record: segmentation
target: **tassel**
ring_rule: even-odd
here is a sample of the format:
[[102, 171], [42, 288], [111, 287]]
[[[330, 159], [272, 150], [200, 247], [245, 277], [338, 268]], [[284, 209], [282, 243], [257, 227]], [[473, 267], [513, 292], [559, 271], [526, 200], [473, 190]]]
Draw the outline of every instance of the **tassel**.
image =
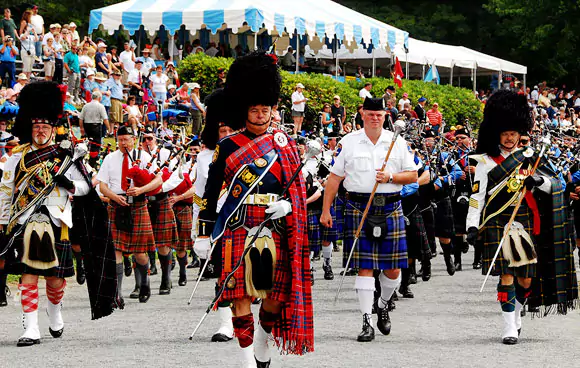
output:
[[497, 297], [497, 301], [500, 302], [508, 302], [508, 292], [498, 292]]
[[274, 262], [272, 253], [267, 245], [262, 251], [261, 256], [261, 265], [263, 274], [262, 283], [263, 290], [271, 290], [273, 287], [273, 272]]
[[260, 253], [257, 247], [253, 246], [249, 253], [249, 257], [251, 265], [252, 275], [252, 281], [256, 290], [263, 290], [262, 285], [263, 278], [262, 275], [262, 270]]
[[54, 253], [52, 241], [49, 234], [45, 232], [40, 243], [40, 260], [44, 262], [52, 262], [56, 260], [55, 253]]
[[61, 232], [60, 241], [62, 242], [69, 241], [69, 230], [68, 226], [63, 223], [61, 223]]
[[514, 240], [512, 236], [509, 236], [509, 244], [511, 251], [513, 259], [517, 262], [520, 262], [521, 260], [521, 256], [520, 256], [514, 243]]
[[38, 233], [36, 230], [33, 230], [30, 236], [29, 245], [29, 259], [35, 261], [40, 261], [42, 260], [41, 255], [41, 250], [40, 250], [42, 242]]
[[524, 250], [528, 259], [531, 260], [538, 258], [536, 253], [533, 245], [529, 243], [525, 237], [522, 237], [522, 247]]

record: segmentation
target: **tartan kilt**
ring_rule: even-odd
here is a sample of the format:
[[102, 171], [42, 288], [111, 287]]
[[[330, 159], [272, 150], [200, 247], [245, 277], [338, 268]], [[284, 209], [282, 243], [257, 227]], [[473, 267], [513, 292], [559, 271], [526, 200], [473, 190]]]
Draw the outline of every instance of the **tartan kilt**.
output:
[[111, 201], [107, 207], [109, 219], [109, 226], [115, 250], [128, 254], [137, 253], [145, 253], [149, 251], [154, 251], [156, 247], [152, 228], [145, 201], [141, 201], [130, 205], [133, 222], [133, 228], [131, 232], [127, 232], [122, 230], [117, 230], [115, 221], [116, 215], [115, 209], [121, 206]]
[[63, 241], [60, 240], [61, 234], [61, 228], [55, 225], [51, 222], [55, 240], [55, 246], [56, 254], [59, 264], [58, 266], [45, 270], [41, 270], [33, 268], [21, 262], [23, 251], [23, 235], [18, 236], [13, 243], [12, 249], [17, 251], [17, 256], [14, 251], [10, 250], [5, 254], [6, 260], [6, 270], [7, 274], [12, 274], [17, 275], [28, 274], [48, 277], [67, 278], [75, 275], [74, 268], [72, 248], [70, 241], [67, 240]]
[[177, 227], [174, 212], [169, 202], [169, 198], [168, 196], [156, 202], [159, 206], [156, 216], [151, 212], [156, 211], [152, 201], [148, 201], [148, 208], [150, 219], [155, 217], [155, 221], [151, 221], [156, 247], [173, 247], [178, 240]]
[[[265, 219], [265, 210], [268, 206], [246, 205], [242, 205], [242, 209], [246, 214], [243, 225], [233, 230], [229, 227], [227, 227], [221, 239], [222, 251], [222, 272], [219, 282], [219, 286], [223, 283], [230, 271], [226, 268], [227, 264], [231, 265], [231, 269], [233, 269], [242, 256], [245, 246], [246, 237], [250, 229], [259, 226], [261, 222]], [[271, 230], [276, 246], [276, 252], [277, 256], [275, 266], [272, 291], [267, 298], [284, 303], [290, 300], [292, 277], [289, 250], [286, 237], [280, 234], [284, 232], [284, 228], [280, 226], [280, 232], [276, 231], [270, 223], [267, 227]], [[218, 302], [230, 301], [243, 298], [247, 296], [245, 281], [245, 261], [241, 266], [234, 274], [235, 284], [233, 288], [226, 288], [222, 296]], [[231, 251], [228, 254], [228, 244], [230, 244]]]
[[344, 216], [345, 204], [346, 200], [343, 198], [339, 196], [337, 196], [335, 200], [334, 205], [336, 220], [337, 239], [342, 241], [344, 230]]
[[468, 202], [463, 204], [458, 202], [456, 198], [451, 199], [452, 203], [452, 209], [454, 217], [455, 234], [466, 234], [467, 232], [466, 226], [466, 222], [469, 206]]
[[329, 228], [330, 227], [321, 226], [321, 233], [322, 241], [325, 242], [325, 241], [330, 243], [330, 242], [334, 243], [337, 241], [338, 237], [337, 232], [336, 217], [336, 213], [334, 207], [335, 206], [331, 206], [330, 211], [332, 219], [333, 225]]
[[430, 258], [430, 249], [424, 222], [419, 209], [418, 205], [409, 215], [405, 215], [409, 222], [406, 226], [406, 233], [408, 257], [409, 258], [417, 260], [422, 260], [425, 256]]
[[435, 212], [435, 236], [441, 238], [452, 238], [455, 234], [453, 211], [451, 200], [448, 195], [447, 197], [441, 199], [436, 202], [437, 208]]
[[430, 249], [436, 249], [435, 228], [435, 224], [434, 211], [432, 206], [421, 209], [421, 216], [423, 220], [425, 228], [426, 234]]
[[387, 237], [381, 241], [376, 241], [371, 239], [367, 239], [364, 229], [361, 232], [350, 264], [346, 264], [355, 239], [355, 235], [367, 203], [360, 203], [349, 200], [346, 202], [345, 215], [345, 224], [343, 258], [343, 266], [350, 268], [380, 270], [408, 268], [407, 247], [405, 225], [404, 217], [400, 201], [382, 206], [371, 206], [368, 214], [384, 216], [387, 226]]
[[181, 203], [176, 203], [173, 207], [177, 229], [178, 240], [174, 244], [173, 248], [178, 252], [185, 251], [193, 249], [193, 242], [191, 236], [191, 231], [193, 222], [192, 218], [193, 218], [192, 212], [193, 212], [191, 204]]
[[[498, 246], [504, 233], [504, 228], [512, 214], [514, 207], [510, 206], [507, 210], [491, 219], [486, 223], [480, 239], [477, 239], [483, 243], [482, 275], [486, 275]], [[530, 278], [536, 276], [536, 264], [531, 264], [515, 268], [508, 266], [509, 262], [503, 259], [502, 251], [500, 251], [496, 260], [494, 268], [492, 270], [491, 275], [496, 276], [507, 274], [519, 277]], [[521, 205], [516, 216], [515, 221], [521, 223], [534, 241], [533, 232], [533, 214], [524, 201]]]
[[321, 210], [307, 210], [308, 228], [308, 239], [310, 250], [310, 252], [314, 252], [315, 254], [321, 251], [322, 241], [321, 227], [324, 228], [320, 223]]

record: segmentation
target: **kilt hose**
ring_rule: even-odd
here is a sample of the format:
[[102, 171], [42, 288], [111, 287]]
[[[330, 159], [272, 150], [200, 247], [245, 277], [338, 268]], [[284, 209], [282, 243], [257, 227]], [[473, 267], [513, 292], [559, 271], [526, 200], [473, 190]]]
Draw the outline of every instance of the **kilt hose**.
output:
[[435, 212], [435, 236], [441, 238], [452, 238], [455, 234], [454, 219], [453, 214], [453, 210], [450, 197], [448, 196], [436, 201], [437, 208]]
[[469, 206], [468, 202], [464, 203], [459, 203], [456, 198], [452, 198], [452, 209], [454, 220], [455, 234], [461, 234], [459, 235], [467, 234], [466, 222]]
[[[479, 241], [481, 241], [483, 245], [482, 274], [486, 275], [494, 255], [504, 234], [504, 229], [508, 222], [515, 207], [511, 206], [502, 213], [489, 220], [485, 225]], [[536, 276], [536, 264], [531, 264], [515, 268], [508, 267], [509, 261], [503, 259], [502, 251], [500, 251], [496, 260], [494, 268], [492, 270], [491, 275], [496, 276], [507, 274], [519, 277], [530, 278]], [[521, 223], [533, 239], [533, 213], [523, 200], [514, 221]]]
[[155, 201], [148, 201], [147, 207], [153, 230], [156, 247], [172, 247], [178, 242], [177, 226], [174, 212], [169, 202], [169, 198], [167, 195], [165, 198]]
[[387, 229], [387, 235], [383, 240], [379, 241], [373, 239], [367, 238], [366, 232], [364, 226], [361, 232], [350, 264], [347, 265], [348, 256], [355, 240], [355, 235], [367, 203], [355, 202], [349, 199], [346, 203], [345, 214], [345, 223], [343, 257], [343, 266], [349, 268], [379, 270], [399, 269], [408, 267], [407, 249], [405, 225], [404, 217], [400, 201], [382, 206], [371, 206], [368, 215], [384, 216]]
[[61, 228], [55, 225], [51, 220], [51, 224], [55, 239], [55, 249], [59, 265], [55, 267], [45, 270], [41, 270], [28, 266], [20, 261], [24, 253], [23, 249], [23, 233], [14, 240], [12, 247], [4, 256], [6, 261], [6, 273], [17, 275], [28, 274], [48, 277], [67, 278], [75, 275], [74, 268], [72, 248], [70, 241], [66, 240], [60, 240], [61, 236]]
[[342, 240], [344, 235], [344, 215], [345, 205], [346, 199], [340, 196], [337, 196], [334, 203], [334, 206], [336, 218], [336, 222], [337, 240]]
[[429, 205], [429, 206], [420, 210], [421, 216], [423, 220], [425, 228], [427, 238], [429, 246], [432, 251], [436, 251], [436, 247], [435, 224], [435, 216], [433, 206]]
[[132, 231], [126, 231], [117, 229], [116, 222], [116, 209], [120, 207], [116, 202], [110, 202], [108, 208], [109, 222], [109, 226], [115, 250], [128, 254], [137, 253], [145, 253], [149, 251], [154, 251], [156, 247], [151, 223], [147, 207], [146, 201], [139, 201], [130, 205], [133, 224]]
[[310, 250], [310, 252], [314, 252], [314, 254], [320, 253], [322, 244], [322, 239], [321, 228], [325, 228], [320, 223], [321, 210], [307, 210], [308, 228], [308, 239]]
[[405, 216], [409, 222], [406, 225], [406, 234], [407, 244], [408, 258], [416, 260], [423, 260], [424, 258], [431, 259], [431, 254], [424, 222], [419, 209], [418, 205]]
[[177, 229], [178, 240], [174, 244], [172, 248], [179, 252], [193, 249], [193, 242], [191, 236], [191, 231], [193, 222], [192, 217], [192, 205], [182, 202], [177, 202], [173, 207]]
[[338, 239], [336, 219], [336, 214], [334, 206], [331, 206], [330, 211], [332, 219], [333, 225], [330, 227], [326, 227], [321, 225], [321, 238], [322, 242], [328, 242], [335, 243]]
[[[222, 285], [225, 279], [241, 258], [245, 248], [245, 243], [249, 230], [260, 225], [265, 218], [265, 210], [268, 206], [248, 205], [242, 205], [241, 210], [246, 214], [243, 222], [235, 226], [235, 228], [227, 227], [224, 234], [221, 239], [222, 251], [222, 270], [219, 285]], [[273, 288], [267, 298], [283, 303], [288, 302], [290, 298], [292, 278], [290, 261], [289, 260], [289, 250], [286, 237], [277, 232], [270, 223], [267, 228], [271, 230], [273, 238], [276, 244], [276, 262], [274, 271]], [[241, 266], [234, 274], [233, 278], [235, 281], [233, 287], [226, 287], [222, 296], [218, 302], [230, 301], [243, 298], [247, 296], [245, 281], [245, 261]]]

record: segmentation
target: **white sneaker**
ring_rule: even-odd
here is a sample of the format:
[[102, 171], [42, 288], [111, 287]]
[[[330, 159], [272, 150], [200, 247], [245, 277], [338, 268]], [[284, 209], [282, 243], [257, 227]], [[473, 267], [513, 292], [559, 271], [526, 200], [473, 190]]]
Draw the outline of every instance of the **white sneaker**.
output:
[[64, 329], [64, 324], [61, 311], [62, 309], [62, 301], [55, 305], [48, 301], [47, 312], [49, 319], [49, 331], [51, 335], [55, 338], [59, 338], [62, 334]]

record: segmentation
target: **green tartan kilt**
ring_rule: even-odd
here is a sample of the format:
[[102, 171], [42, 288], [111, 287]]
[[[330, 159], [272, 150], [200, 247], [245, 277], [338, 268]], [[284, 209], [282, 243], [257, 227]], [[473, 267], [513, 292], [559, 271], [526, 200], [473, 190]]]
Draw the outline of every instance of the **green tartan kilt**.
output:
[[[483, 244], [482, 274], [486, 275], [490, 266], [494, 255], [504, 234], [504, 229], [508, 222], [515, 207], [510, 206], [502, 213], [489, 220], [485, 226], [480, 240]], [[516, 268], [512, 267], [508, 267], [509, 261], [503, 259], [502, 251], [500, 251], [496, 260], [494, 268], [492, 270], [491, 275], [496, 276], [507, 274], [512, 275], [516, 277], [531, 278], [536, 276], [536, 264], [530, 264]], [[521, 223], [533, 239], [533, 213], [523, 201], [516, 216], [515, 221]]]

